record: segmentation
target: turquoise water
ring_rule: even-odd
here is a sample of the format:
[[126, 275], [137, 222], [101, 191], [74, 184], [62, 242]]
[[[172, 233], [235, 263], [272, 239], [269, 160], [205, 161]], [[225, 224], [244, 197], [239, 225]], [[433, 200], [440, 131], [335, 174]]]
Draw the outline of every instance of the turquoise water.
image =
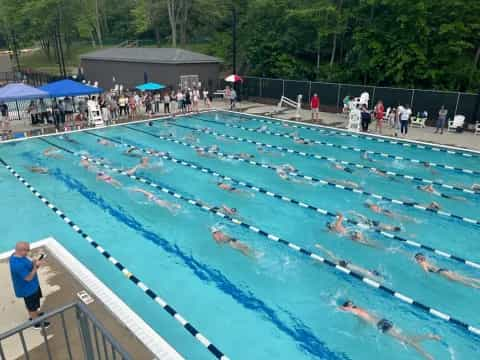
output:
[[[402, 230], [398, 235], [476, 262], [480, 262], [479, 226], [320, 184], [285, 182], [274, 171], [234, 160], [199, 157], [191, 147], [160, 139], [157, 134], [186, 142], [194, 129], [208, 128], [216, 132], [412, 175], [467, 187], [475, 183], [475, 176], [438, 168], [430, 169], [410, 163], [374, 157], [373, 162], [363, 159], [359, 153], [318, 145], [299, 145], [289, 139], [227, 127], [224, 123], [238, 124], [252, 129], [266, 125], [256, 119], [246, 120], [232, 114], [212, 112], [167, 123], [137, 124], [68, 135], [73, 142], [58, 136], [47, 138], [50, 142], [73, 152], [60, 151], [60, 160], [41, 155], [50, 145], [39, 138], [0, 146], [0, 156], [96, 241], [186, 318], [211, 341], [232, 359], [365, 359], [378, 358], [407, 359], [421, 358], [417, 353], [337, 308], [340, 302], [350, 299], [379, 316], [388, 318], [406, 334], [436, 333], [442, 337], [441, 342], [424, 342], [424, 347], [436, 359], [474, 359], [479, 350], [479, 339], [451, 324], [429, 315], [293, 250], [133, 179], [111, 172], [111, 176], [123, 184], [118, 189], [96, 179], [96, 170], [88, 171], [79, 164], [79, 153], [88, 154], [122, 170], [139, 163], [139, 158], [124, 156], [125, 146], [101, 146], [95, 134], [138, 147], [167, 152], [173, 157], [204, 166], [226, 175], [332, 212], [341, 212], [348, 216], [354, 211], [384, 223], [400, 226]], [[332, 218], [239, 186], [245, 193], [228, 193], [216, 187], [218, 179], [207, 173], [150, 156], [150, 167], [139, 169], [136, 174], [188, 197], [211, 205], [235, 207], [245, 222], [321, 255], [326, 255], [314, 247], [316, 242], [354, 264], [379, 271], [383, 276], [382, 284], [476, 327], [480, 327], [480, 317], [474, 307], [479, 291], [422, 271], [413, 260], [415, 249], [371, 231], [363, 230], [365, 236], [381, 245], [382, 249], [366, 247], [324, 230]], [[212, 358], [211, 354], [174, 320], [34, 196], [4, 168], [0, 166], [0, 208], [4, 233], [0, 245], [2, 251], [9, 249], [20, 239], [31, 241], [53, 235], [141, 316], [186, 358], [197, 359]], [[196, 131], [195, 146], [218, 146], [221, 152], [229, 154], [248, 153], [255, 156], [254, 160], [271, 165], [292, 164], [303, 174], [331, 181], [353, 181], [366, 190], [396, 199], [427, 204], [433, 200], [439, 202], [445, 211], [480, 220], [479, 196], [441, 188], [436, 190], [465, 200], [446, 199], [419, 191], [416, 183], [400, 179], [391, 180], [360, 169], [347, 173], [334, 169], [329, 162], [278, 152], [259, 153], [257, 146]], [[374, 142], [363, 139], [298, 129], [300, 136], [480, 171], [480, 159]], [[255, 258], [246, 257], [229, 247], [216, 245], [209, 230], [214, 224], [255, 250]], [[424, 252], [434, 263], [472, 277], [480, 277], [480, 271], [449, 259]], [[135, 187], [152, 192], [159, 198], [181, 206], [180, 210], [172, 212], [155, 205], [134, 191]], [[398, 219], [372, 213], [363, 205], [368, 199], [409, 219]], [[31, 173], [25, 168], [32, 165], [48, 167], [49, 175]], [[279, 125], [268, 125], [268, 130], [288, 133], [295, 130]]]

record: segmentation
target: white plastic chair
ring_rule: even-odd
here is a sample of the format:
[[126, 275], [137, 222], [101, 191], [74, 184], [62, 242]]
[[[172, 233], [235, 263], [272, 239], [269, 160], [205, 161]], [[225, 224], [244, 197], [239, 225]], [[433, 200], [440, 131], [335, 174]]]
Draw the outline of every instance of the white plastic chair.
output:
[[88, 108], [88, 121], [89, 125], [97, 127], [98, 126], [103, 126], [104, 124], [100, 108], [97, 102], [90, 100], [89, 100], [87, 104]]
[[359, 132], [360, 130], [361, 114], [359, 110], [357, 109], [352, 109], [349, 114], [347, 129], [351, 131]]
[[453, 120], [449, 121], [448, 122], [448, 129], [449, 133], [451, 131], [455, 132], [457, 128], [463, 128], [464, 126], [465, 120], [465, 116], [461, 115], [456, 115]]
[[480, 122], [477, 122], [475, 125], [475, 135], [480, 135]]

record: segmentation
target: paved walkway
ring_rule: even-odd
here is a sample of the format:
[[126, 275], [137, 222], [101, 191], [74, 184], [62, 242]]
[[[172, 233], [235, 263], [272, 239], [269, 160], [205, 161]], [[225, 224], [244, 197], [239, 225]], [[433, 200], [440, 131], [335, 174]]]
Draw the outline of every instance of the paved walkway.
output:
[[[78, 300], [76, 294], [85, 287], [65, 268], [61, 265], [49, 251], [41, 247], [33, 251], [36, 257], [41, 253], [48, 253], [46, 265], [39, 270], [39, 277], [44, 297], [42, 311], [53, 310]], [[8, 260], [0, 260], [0, 334], [24, 323], [27, 319], [27, 314], [23, 300], [15, 297], [11, 283]], [[150, 360], [154, 358], [153, 354], [145, 348], [135, 336], [116, 319], [102, 303], [91, 294], [95, 301], [87, 306], [105, 327], [111, 332], [115, 339], [121, 343], [128, 353], [134, 354], [133, 358]], [[67, 359], [64, 337], [60, 317], [55, 317], [50, 328], [46, 331], [49, 345], [53, 359]], [[40, 331], [31, 328], [26, 330], [24, 334], [27, 347], [30, 351], [29, 356], [31, 360], [43, 360], [48, 359], [43, 337]], [[67, 328], [72, 347], [73, 359], [84, 359], [77, 323], [74, 313], [71, 309], [66, 315]], [[24, 359], [20, 340], [18, 336], [10, 338], [2, 342], [2, 346], [7, 360]]]

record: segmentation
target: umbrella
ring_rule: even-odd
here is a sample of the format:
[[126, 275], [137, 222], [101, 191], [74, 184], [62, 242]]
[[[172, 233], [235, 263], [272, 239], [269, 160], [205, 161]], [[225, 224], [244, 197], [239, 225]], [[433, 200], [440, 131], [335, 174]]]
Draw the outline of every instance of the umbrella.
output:
[[164, 89], [166, 87], [165, 85], [151, 82], [136, 86], [136, 90], [137, 89], [141, 91], [152, 91]]
[[18, 100], [24, 100], [35, 99], [39, 98], [48, 97], [48, 93], [44, 91], [38, 89], [21, 83], [12, 83], [0, 88], [0, 102], [6, 102], [15, 101], [17, 113], [20, 121], [21, 117], [20, 112], [18, 104]]
[[225, 79], [226, 82], [236, 83], [237, 82], [243, 82], [243, 78], [237, 75], [234, 74], [227, 76]]

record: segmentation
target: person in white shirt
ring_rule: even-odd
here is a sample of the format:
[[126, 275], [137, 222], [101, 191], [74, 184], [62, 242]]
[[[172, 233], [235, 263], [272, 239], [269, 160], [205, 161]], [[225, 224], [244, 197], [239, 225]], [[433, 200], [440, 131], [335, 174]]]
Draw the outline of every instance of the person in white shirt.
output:
[[208, 107], [208, 93], [209, 93], [207, 89], [204, 89], [203, 91], [203, 95], [204, 105], [207, 105]]
[[200, 93], [198, 89], [194, 88], [193, 91], [193, 98], [192, 96], [193, 102], [193, 111], [195, 112], [199, 112], [199, 105], [200, 97]]
[[401, 106], [399, 106], [398, 111], [398, 116], [400, 124], [400, 130], [401, 134], [406, 136], [408, 132], [408, 125], [410, 117], [412, 113], [412, 111], [407, 104], [405, 107]]

